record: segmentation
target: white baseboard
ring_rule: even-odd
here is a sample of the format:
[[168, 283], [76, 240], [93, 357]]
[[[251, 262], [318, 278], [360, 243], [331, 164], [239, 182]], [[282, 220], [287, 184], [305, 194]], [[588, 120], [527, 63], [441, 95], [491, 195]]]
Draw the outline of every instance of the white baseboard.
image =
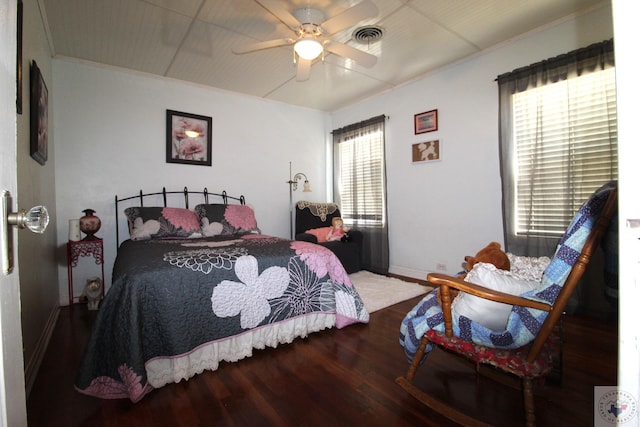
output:
[[25, 386], [26, 396], [28, 397], [34, 383], [45, 354], [56, 324], [60, 311], [60, 307], [56, 306], [51, 312], [49, 317], [45, 325], [43, 332], [39, 338], [32, 356], [25, 364]]
[[428, 272], [421, 270], [417, 270], [404, 267], [396, 266], [389, 266], [389, 273], [397, 275], [403, 276], [420, 280], [425, 280]]

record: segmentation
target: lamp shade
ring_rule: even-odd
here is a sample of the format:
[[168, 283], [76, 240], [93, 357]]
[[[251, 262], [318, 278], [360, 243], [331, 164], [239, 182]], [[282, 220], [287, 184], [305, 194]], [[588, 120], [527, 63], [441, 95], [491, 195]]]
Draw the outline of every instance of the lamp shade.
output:
[[309, 60], [312, 60], [318, 57], [323, 51], [323, 47], [321, 43], [320, 43], [311, 36], [306, 37], [301, 39], [295, 43], [294, 48], [295, 52], [302, 58]]
[[310, 192], [312, 191], [310, 185], [309, 181], [307, 180], [305, 180], [303, 186], [303, 192]]

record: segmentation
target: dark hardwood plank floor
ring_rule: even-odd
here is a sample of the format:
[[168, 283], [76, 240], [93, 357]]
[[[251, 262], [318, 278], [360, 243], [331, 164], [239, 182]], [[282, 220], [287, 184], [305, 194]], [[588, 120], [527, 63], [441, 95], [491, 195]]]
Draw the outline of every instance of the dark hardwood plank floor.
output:
[[[452, 423], [420, 404], [395, 383], [395, 378], [405, 373], [408, 365], [398, 341], [399, 326], [403, 317], [418, 301], [419, 297], [371, 314], [370, 324], [322, 331], [277, 348], [255, 351], [253, 357], [234, 363], [223, 363], [217, 371], [203, 373], [188, 381], [169, 385], [154, 391], [136, 405], [125, 399], [104, 401], [75, 392], [73, 383], [96, 313], [87, 311], [85, 306], [63, 307], [39, 373], [28, 399], [28, 420], [30, 426], [293, 426], [448, 426]], [[617, 328], [615, 324], [579, 316], [566, 316], [564, 331], [564, 371], [561, 385], [549, 382], [536, 393], [536, 413], [539, 426], [593, 426], [593, 386], [615, 384], [617, 371]], [[467, 363], [436, 349], [418, 373], [415, 383], [450, 404], [454, 404], [470, 415], [493, 425], [511, 426], [524, 425], [523, 405], [520, 391], [507, 387], [495, 376], [477, 375]]]

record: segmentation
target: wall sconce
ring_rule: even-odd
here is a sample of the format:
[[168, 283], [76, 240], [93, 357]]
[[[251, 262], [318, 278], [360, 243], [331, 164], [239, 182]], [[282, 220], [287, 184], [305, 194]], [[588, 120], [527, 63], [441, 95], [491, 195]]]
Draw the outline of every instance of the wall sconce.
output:
[[303, 173], [296, 173], [292, 178], [291, 161], [290, 163], [290, 178], [287, 182], [289, 185], [289, 192], [290, 224], [290, 239], [293, 240], [294, 236], [293, 219], [293, 215], [294, 211], [293, 206], [293, 198], [292, 193], [297, 190], [298, 185], [298, 181], [304, 178], [303, 188], [303, 192], [311, 192], [310, 184], [305, 174]]

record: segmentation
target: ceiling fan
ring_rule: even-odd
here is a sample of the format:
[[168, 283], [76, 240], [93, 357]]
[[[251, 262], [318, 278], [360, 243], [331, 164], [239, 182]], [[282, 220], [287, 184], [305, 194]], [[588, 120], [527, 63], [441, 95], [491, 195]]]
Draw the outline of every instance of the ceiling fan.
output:
[[364, 0], [339, 14], [326, 20], [323, 12], [313, 8], [307, 7], [290, 12], [281, 6], [279, 0], [254, 0], [290, 28], [295, 33], [296, 37], [279, 39], [255, 43], [233, 50], [238, 55], [265, 49], [289, 45], [294, 45], [294, 62], [297, 62], [296, 81], [303, 81], [309, 78], [312, 61], [322, 55], [323, 60], [325, 51], [353, 60], [366, 67], [371, 68], [376, 62], [378, 57], [328, 38], [332, 35], [363, 20], [378, 16], [378, 10], [375, 4], [370, 0]]

